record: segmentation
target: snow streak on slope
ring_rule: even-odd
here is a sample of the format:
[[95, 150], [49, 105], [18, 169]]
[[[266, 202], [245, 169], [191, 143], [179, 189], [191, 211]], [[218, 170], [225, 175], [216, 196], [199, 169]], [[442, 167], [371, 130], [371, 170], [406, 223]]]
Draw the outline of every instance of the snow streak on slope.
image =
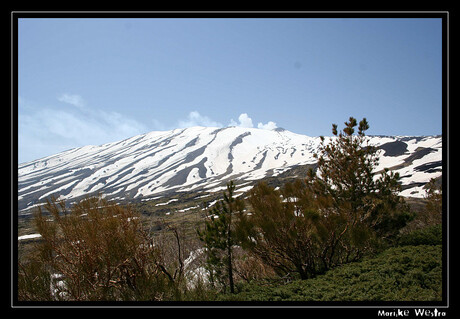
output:
[[[241, 181], [252, 181], [281, 173], [297, 165], [312, 164], [316, 162], [313, 156], [320, 142], [320, 138], [296, 134], [282, 129], [266, 130], [251, 128], [231, 127], [225, 128], [193, 127], [164, 132], [152, 132], [117, 142], [96, 146], [87, 146], [71, 150], [31, 162], [19, 165], [18, 178], [18, 209], [23, 210], [44, 201], [49, 195], [55, 195], [61, 199], [75, 199], [88, 194], [100, 192], [107, 196], [122, 199], [143, 198], [164, 193], [178, 191], [189, 191], [201, 189], [209, 191], [217, 188], [230, 179]], [[397, 170], [402, 177], [403, 185], [411, 185], [419, 188], [431, 178], [441, 175], [442, 151], [441, 137], [371, 137], [371, 143], [382, 146], [380, 165], [377, 170], [387, 167]], [[410, 190], [403, 195], [411, 195]]]

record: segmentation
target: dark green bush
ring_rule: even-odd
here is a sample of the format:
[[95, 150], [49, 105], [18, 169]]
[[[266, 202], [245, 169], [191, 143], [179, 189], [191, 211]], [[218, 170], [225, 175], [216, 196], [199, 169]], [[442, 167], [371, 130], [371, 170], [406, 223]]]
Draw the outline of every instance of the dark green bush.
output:
[[399, 246], [403, 246], [412, 245], [414, 246], [419, 245], [442, 245], [442, 224], [437, 225], [431, 226], [418, 230], [413, 231], [410, 233], [401, 236], [397, 241]]
[[312, 279], [295, 281], [285, 285], [277, 283], [265, 284], [255, 283], [244, 286], [239, 293], [233, 296], [224, 295], [220, 298], [224, 300], [277, 301], [425, 301], [442, 300], [442, 251], [441, 246], [423, 245], [391, 248], [372, 258], [367, 258], [360, 262], [356, 262], [341, 266], [329, 271], [325, 274]]

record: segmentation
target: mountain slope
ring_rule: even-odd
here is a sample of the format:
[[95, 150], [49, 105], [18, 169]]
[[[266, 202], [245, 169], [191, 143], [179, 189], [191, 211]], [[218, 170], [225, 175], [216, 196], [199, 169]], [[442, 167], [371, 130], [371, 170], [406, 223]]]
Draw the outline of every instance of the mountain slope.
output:
[[[115, 199], [141, 199], [178, 192], [184, 192], [197, 190], [214, 191], [230, 179], [238, 181], [240, 185], [268, 176], [277, 175], [299, 165], [312, 164], [316, 162], [313, 156], [320, 142], [320, 138], [296, 134], [283, 129], [269, 130], [235, 127], [220, 128], [204, 127], [194, 127], [163, 132], [152, 132], [117, 142], [96, 146], [87, 146], [70, 150], [31, 162], [20, 164], [18, 168], [18, 210], [23, 211], [42, 202], [51, 194], [67, 200], [73, 200], [85, 195], [98, 192]], [[416, 137], [388, 137], [370, 136], [370, 142], [380, 147], [380, 164], [376, 172], [386, 167], [400, 172], [405, 196], [423, 196], [422, 186], [431, 178], [441, 176], [442, 154], [442, 136]]]

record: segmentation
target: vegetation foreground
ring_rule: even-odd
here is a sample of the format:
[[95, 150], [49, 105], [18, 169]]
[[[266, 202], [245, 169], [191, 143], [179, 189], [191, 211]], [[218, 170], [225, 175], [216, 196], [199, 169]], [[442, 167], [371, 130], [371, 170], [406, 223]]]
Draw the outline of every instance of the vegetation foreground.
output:
[[251, 190], [245, 199], [233, 197], [235, 185], [230, 181], [222, 198], [197, 224], [189, 225], [160, 221], [153, 224], [131, 206], [123, 207], [99, 197], [90, 197], [68, 208], [64, 202], [51, 198], [43, 208], [38, 208], [33, 222], [40, 237], [25, 249], [19, 244], [17, 284], [19, 301], [318, 301], [442, 301], [442, 191], [438, 182], [433, 179], [427, 186], [426, 206], [414, 212], [399, 194], [401, 188], [398, 175], [385, 169], [376, 175], [374, 169], [378, 163], [377, 149], [366, 142], [365, 131], [370, 127], [365, 119], [358, 123], [352, 116], [340, 133], [334, 124], [331, 131], [336, 138], [330, 141], [323, 138], [317, 156], [318, 161], [316, 171], [310, 170], [305, 178], [276, 189], [261, 182]]
[[242, 286], [239, 294], [221, 296], [220, 300], [243, 301], [300, 301], [305, 302], [320, 301], [442, 301], [442, 250], [440, 245], [420, 245], [389, 248], [375, 257], [367, 258], [360, 262], [356, 262], [341, 266], [315, 278], [307, 280], [299, 280], [286, 284], [281, 285], [276, 282], [255, 283]]

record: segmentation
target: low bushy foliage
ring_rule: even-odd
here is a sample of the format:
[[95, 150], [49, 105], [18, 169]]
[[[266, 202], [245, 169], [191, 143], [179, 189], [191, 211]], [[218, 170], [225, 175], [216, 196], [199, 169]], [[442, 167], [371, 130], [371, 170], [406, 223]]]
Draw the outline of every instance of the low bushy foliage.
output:
[[401, 236], [397, 241], [399, 246], [403, 246], [412, 245], [414, 246], [419, 245], [442, 245], [442, 224], [437, 225], [431, 226], [421, 229], [413, 231], [410, 233]]
[[356, 262], [341, 266], [329, 271], [325, 274], [308, 280], [299, 280], [283, 285], [276, 283], [255, 283], [243, 286], [238, 294], [221, 296], [221, 300], [246, 301], [392, 301], [429, 301], [442, 300], [442, 251], [441, 246], [420, 245], [389, 248], [375, 257], [367, 258], [360, 262]]

